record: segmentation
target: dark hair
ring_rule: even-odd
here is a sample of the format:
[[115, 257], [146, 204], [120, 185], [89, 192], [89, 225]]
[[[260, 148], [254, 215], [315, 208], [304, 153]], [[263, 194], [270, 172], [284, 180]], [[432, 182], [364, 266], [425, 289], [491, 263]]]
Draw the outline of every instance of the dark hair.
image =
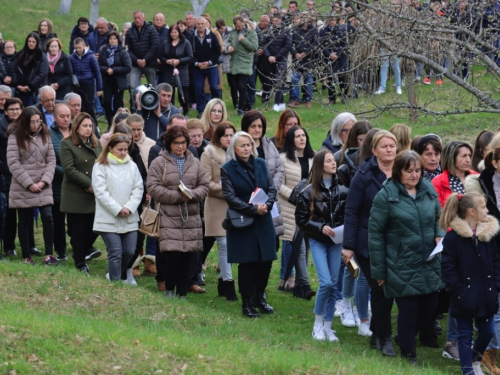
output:
[[500, 162], [500, 148], [495, 148], [495, 149], [489, 152], [488, 153], [485, 157], [484, 160], [485, 168], [495, 168], [493, 165], [492, 161]]
[[[41, 121], [42, 117], [40, 112], [37, 108], [33, 106], [29, 106], [24, 109], [19, 117], [16, 121], [14, 126], [15, 130], [16, 141], [19, 148], [26, 150], [30, 148], [30, 139], [31, 131], [30, 126], [31, 116], [38, 115]], [[50, 134], [49, 130], [43, 122], [41, 125], [42, 129], [40, 133], [42, 138], [43, 144], [45, 144], [50, 141]]]
[[78, 134], [77, 131], [78, 129], [81, 125], [84, 120], [87, 119], [91, 120], [92, 124], [92, 134], [90, 138], [91, 138], [92, 147], [97, 147], [99, 141], [98, 140], [94, 133], [94, 123], [92, 118], [89, 114], [84, 112], [80, 112], [80, 113], [76, 115], [74, 119], [72, 124], [70, 138], [72, 142], [74, 145], [78, 145], [81, 143], [81, 139]]
[[169, 121], [167, 127], [171, 125], [172, 124], [174, 119], [177, 119], [186, 120], [186, 117], [181, 114], [178, 113], [173, 115], [169, 118]]
[[474, 149], [471, 162], [471, 168], [477, 171], [478, 165], [483, 158], [483, 154], [487, 149], [490, 142], [494, 135], [494, 133], [488, 130], [482, 130], [477, 137], [474, 144]]
[[109, 45], [109, 40], [111, 36], [115, 36], [118, 41], [118, 44], [120, 44], [120, 34], [116, 31], [112, 30], [114, 31], [110, 31], [107, 36], [107, 42]]
[[298, 130], [303, 130], [305, 134], [306, 138], [306, 143], [304, 151], [304, 157], [308, 158], [313, 158], [315, 154], [311, 146], [308, 134], [306, 130], [301, 127], [295, 126], [290, 128], [286, 134], [285, 139], [284, 145], [281, 152], [286, 154], [286, 157], [290, 160], [295, 163], [297, 160], [295, 152], [296, 151], [295, 142], [295, 132]]
[[241, 21], [239, 22], [245, 23], [245, 22], [244, 18], [240, 15], [236, 15], [238, 16], [234, 16], [233, 19], [233, 24], [236, 24], [236, 22]]
[[187, 24], [185, 20], [180, 20], [176, 22], [176, 26], [177, 25], [181, 24], [187, 27]]
[[262, 137], [265, 136], [266, 131], [267, 127], [267, 122], [265, 116], [260, 112], [255, 110], [251, 110], [247, 112], [246, 112], [242, 119], [241, 120], [241, 130], [247, 132], [248, 134], [248, 130], [251, 124], [255, 121], [259, 119], [261, 120], [263, 129], [262, 132]]
[[[37, 31], [39, 35], [42, 35], [40, 28], [42, 23], [42, 22], [46, 22], [48, 30], [46, 35], [48, 36], [49, 35], [53, 32], [53, 23], [49, 19], [45, 18], [41, 20], [38, 25]], [[46, 34], [42, 34], [44, 35]]]
[[133, 136], [133, 132], [129, 125], [128, 124], [124, 122], [119, 122], [115, 127], [113, 131], [113, 134], [121, 133], [122, 134], [128, 134], [132, 136], [132, 138], [129, 145], [128, 150], [130, 156], [134, 147]]
[[218, 29], [224, 26], [227, 26], [224, 19], [221, 18], [216, 21], [216, 28]]
[[[40, 45], [41, 44], [39, 35], [35, 32], [30, 32], [32, 33], [29, 33], [25, 40], [25, 43], [23, 48], [18, 54], [16, 58], [18, 62], [19, 65], [24, 65], [24, 66], [28, 65], [35, 55], [37, 51], [41, 52]], [[28, 46], [28, 42], [29, 38], [33, 38], [35, 39], [37, 44], [34, 50], [30, 50]]]
[[22, 112], [23, 108], [24, 110], [24, 106], [22, 102], [19, 98], [14, 97], [12, 98], [6, 99], [4, 106], [4, 110], [6, 111], [8, 107], [12, 106], [10, 105], [19, 104]]
[[418, 153], [418, 145], [420, 141], [422, 138], [422, 136], [418, 135], [412, 139], [410, 146], [410, 150], [412, 150]]
[[355, 122], [349, 131], [346, 140], [341, 148], [341, 157], [339, 163], [339, 165], [343, 164], [344, 158], [345, 153], [348, 148], [355, 148], [359, 147], [357, 137], [361, 135], [367, 134], [373, 127], [369, 121], [364, 120], [360, 120]]
[[177, 30], [179, 35], [179, 40], [181, 41], [185, 40], [185, 36], [180, 29], [180, 28], [176, 23], [175, 25], [171, 25], [168, 32], [169, 37], [171, 37], [171, 34], [172, 30]]
[[417, 150], [416, 150], [421, 156], [425, 150], [426, 150], [427, 146], [431, 145], [435, 151], [441, 154], [443, 149], [441, 141], [437, 137], [431, 136], [423, 136], [418, 142]]
[[188, 131], [186, 127], [178, 125], [173, 125], [175, 126], [170, 126], [165, 133], [163, 138], [164, 144], [165, 149], [170, 152], [171, 150], [171, 145], [175, 138], [183, 137], [186, 139], [187, 143], [187, 148], [190, 144], [190, 136]]
[[309, 208], [311, 212], [310, 218], [313, 218], [314, 212], [314, 208], [317, 201], [321, 201], [321, 184], [323, 177], [324, 165], [324, 161], [327, 154], [331, 154], [333, 157], [333, 153], [328, 149], [324, 149], [317, 152], [314, 156], [309, 178], [308, 182], [312, 185], [311, 204]]
[[173, 90], [172, 86], [170, 84], [166, 83], [161, 83], [156, 86], [155, 90], [159, 95], [161, 91], [167, 92], [172, 92]]
[[285, 130], [285, 125], [290, 118], [297, 118], [300, 127], [301, 123], [300, 117], [296, 111], [290, 108], [286, 108], [288, 109], [283, 110], [279, 118], [278, 123], [274, 137], [274, 142], [277, 149], [281, 149], [283, 146], [286, 134], [284, 128]]
[[127, 119], [130, 115], [129, 113], [125, 112], [117, 112], [112, 121], [113, 124], [118, 124], [127, 120]]
[[232, 123], [228, 121], [226, 121], [217, 125], [217, 126], [213, 134], [212, 139], [210, 143], [218, 147], [222, 147], [220, 140], [225, 134], [226, 129], [233, 129], [234, 133], [236, 133], [236, 129]]
[[461, 148], [466, 148], [470, 151], [471, 155], [473, 151], [472, 147], [469, 143], [462, 141], [456, 140], [448, 143], [443, 149], [441, 157], [441, 164], [443, 171], [447, 171], [454, 176], [456, 173], [455, 164], [456, 166], [456, 159], [459, 153]]
[[79, 17], [77, 21], [77, 25], [78, 27], [80, 23], [86, 23], [90, 25], [89, 19], [85, 17]]
[[365, 159], [373, 155], [372, 148], [372, 143], [373, 137], [382, 129], [376, 128], [372, 128], [367, 134], [360, 149], [359, 157], [358, 162], [358, 166], [362, 164]]
[[400, 183], [402, 182], [402, 172], [409, 169], [411, 165], [418, 162], [421, 168], [420, 177], [421, 180], [423, 176], [423, 169], [424, 165], [423, 161], [418, 153], [410, 150], [400, 152], [396, 157], [392, 169], [392, 179]]
[[128, 139], [127, 135], [119, 132], [112, 134], [107, 144], [102, 149], [100, 154], [96, 160], [95, 163], [97, 163], [105, 165], [109, 165], [109, 162], [107, 156], [109, 152], [109, 148], [115, 147], [118, 144], [124, 142], [129, 144], [129, 148], [128, 146], [129, 152], [128, 152], [130, 155], [130, 145], [134, 143]]

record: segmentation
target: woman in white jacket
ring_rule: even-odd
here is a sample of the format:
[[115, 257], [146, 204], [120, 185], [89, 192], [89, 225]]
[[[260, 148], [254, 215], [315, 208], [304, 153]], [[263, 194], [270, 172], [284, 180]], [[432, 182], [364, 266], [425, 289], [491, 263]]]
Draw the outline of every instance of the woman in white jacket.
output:
[[[130, 141], [127, 135], [115, 132], [111, 137], [106, 147], [104, 147], [93, 168], [92, 175], [92, 184], [96, 201], [96, 209], [93, 230], [101, 235], [106, 245], [108, 254], [108, 273], [107, 278], [111, 281], [116, 281], [120, 279], [134, 253], [136, 247], [139, 218], [137, 210], [142, 198], [144, 189], [143, 181], [137, 166], [129, 157], [128, 152]], [[124, 282], [131, 285], [136, 285], [130, 268], [127, 272], [127, 278]]]

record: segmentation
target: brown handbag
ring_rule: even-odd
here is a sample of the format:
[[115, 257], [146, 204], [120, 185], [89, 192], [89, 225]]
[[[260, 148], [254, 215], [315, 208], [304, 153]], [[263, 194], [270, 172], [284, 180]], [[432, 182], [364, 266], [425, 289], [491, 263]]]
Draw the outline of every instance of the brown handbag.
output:
[[[140, 217], [141, 219], [141, 223], [138, 231], [150, 237], [156, 238], [160, 238], [160, 202], [158, 202], [155, 209], [151, 208], [151, 203], [149, 202], [147, 207], [145, 208]], [[166, 162], [165, 162], [163, 175], [162, 180], [163, 185], [165, 184], [166, 168]]]

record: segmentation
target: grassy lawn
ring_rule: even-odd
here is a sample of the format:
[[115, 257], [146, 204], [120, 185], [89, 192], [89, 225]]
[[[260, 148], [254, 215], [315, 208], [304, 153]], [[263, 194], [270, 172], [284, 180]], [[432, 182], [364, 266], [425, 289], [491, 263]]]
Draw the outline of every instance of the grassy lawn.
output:
[[[409, 366], [398, 358], [383, 358], [379, 352], [369, 349], [368, 339], [357, 335], [357, 330], [343, 327], [337, 317], [333, 324], [341, 344], [314, 342], [311, 337], [314, 302], [294, 298], [291, 294], [278, 292], [279, 262], [275, 262], [269, 284], [268, 299], [276, 313], [254, 321], [241, 317], [241, 302], [231, 303], [216, 295], [216, 253], [214, 248], [208, 259], [206, 295], [189, 295], [186, 301], [168, 300], [157, 292], [154, 278], [140, 277], [137, 289], [105, 281], [107, 264], [105, 251], [101, 258], [90, 263], [91, 277], [85, 278], [74, 270], [71, 261], [57, 268], [23, 266], [20, 258], [0, 263], [0, 373], [21, 374], [303, 374], [459, 374], [459, 363], [441, 358], [441, 349], [417, 348], [418, 366]], [[20, 49], [28, 32], [35, 29], [40, 19], [46, 17], [52, 20], [66, 50], [70, 31], [79, 16], [89, 16], [89, 1], [74, 1], [70, 15], [57, 15], [59, 0], [26, 0], [21, 3], [3, 1], [0, 23], [4, 40], [14, 39]], [[325, 106], [326, 92], [316, 92], [312, 109], [298, 108], [302, 123], [308, 130], [314, 150], [319, 148], [335, 115], [341, 111], [366, 112], [392, 101], [405, 100], [405, 96], [397, 98], [389, 80], [387, 93], [379, 97], [362, 96], [346, 105]], [[446, 141], [457, 138], [472, 141], [481, 129], [498, 130], [498, 114], [470, 114], [436, 118], [422, 115], [412, 126], [413, 134], [437, 133]], [[101, 15], [118, 24], [131, 20], [133, 10], [141, 7], [149, 21], [157, 11], [165, 13], [169, 24], [176, 23], [190, 7], [189, 1], [144, 0], [139, 3], [101, 0]], [[426, 103], [435, 110], [444, 110], [453, 102], [462, 102], [464, 108], [475, 103], [472, 98], [445, 79], [443, 87], [418, 85], [416, 89], [419, 104]], [[228, 21], [241, 7], [255, 8], [254, 1], [229, 2], [213, 0], [206, 11], [212, 15], [212, 22], [223, 16]], [[369, 118], [374, 126], [386, 129], [398, 122], [409, 123], [407, 110], [381, 111], [377, 117]], [[494, 93], [499, 91], [496, 83], [480, 68], [475, 67], [473, 74], [479, 85]], [[260, 98], [256, 97], [256, 108], [265, 112], [268, 122], [268, 135], [273, 136], [279, 114], [260, 106]], [[239, 129], [239, 119], [230, 104], [227, 83], [224, 88], [224, 97], [229, 110], [229, 118]], [[315, 270], [311, 264], [309, 274], [313, 288], [318, 288]], [[39, 248], [43, 245], [40, 228], [36, 228], [36, 241]], [[97, 248], [105, 249], [103, 242], [98, 239]], [[441, 336], [438, 342], [444, 346], [445, 337]], [[447, 321], [440, 321], [445, 331]], [[104, 130], [106, 126], [101, 119], [100, 127]], [[394, 307], [394, 333], [396, 312]]]

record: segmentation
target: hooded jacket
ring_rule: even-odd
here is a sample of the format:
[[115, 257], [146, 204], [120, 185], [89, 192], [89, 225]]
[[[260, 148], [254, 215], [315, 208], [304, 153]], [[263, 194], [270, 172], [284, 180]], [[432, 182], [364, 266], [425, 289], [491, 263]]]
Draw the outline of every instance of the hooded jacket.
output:
[[95, 83], [96, 87], [96, 91], [102, 91], [103, 87], [101, 74], [100, 72], [99, 65], [92, 51], [86, 47], [82, 56], [76, 54], [76, 52], [73, 52], [70, 57], [73, 69], [73, 73], [77, 76], [80, 84], [90, 85]]
[[87, 34], [82, 34], [80, 30], [76, 24], [71, 31], [70, 38], [69, 51], [71, 55], [74, 51], [74, 40], [77, 38], [81, 38], [85, 41], [86, 45], [89, 45], [89, 38], [90, 34], [94, 31], [94, 27], [93, 26], [89, 24], [89, 26]]

